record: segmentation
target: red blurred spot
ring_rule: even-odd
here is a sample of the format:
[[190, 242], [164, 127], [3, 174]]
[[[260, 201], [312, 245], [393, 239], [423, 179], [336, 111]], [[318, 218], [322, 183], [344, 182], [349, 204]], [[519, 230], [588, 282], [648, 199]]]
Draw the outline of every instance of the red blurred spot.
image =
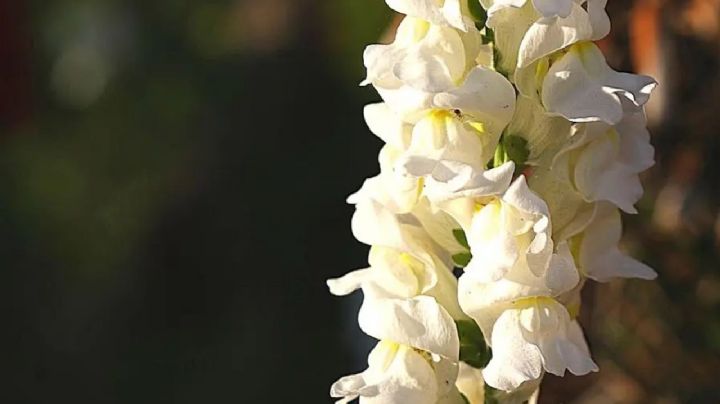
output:
[[28, 54], [30, 43], [29, 38], [26, 34], [26, 15], [23, 3], [15, 0], [0, 0], [0, 128], [13, 128], [29, 121], [31, 114], [30, 100], [31, 82], [31, 74]]

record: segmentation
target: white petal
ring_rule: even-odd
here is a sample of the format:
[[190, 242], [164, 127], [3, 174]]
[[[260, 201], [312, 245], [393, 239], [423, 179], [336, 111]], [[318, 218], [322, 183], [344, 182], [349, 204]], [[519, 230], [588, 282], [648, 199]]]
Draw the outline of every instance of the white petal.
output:
[[593, 32], [590, 19], [586, 11], [578, 4], [572, 2], [571, 11], [565, 18], [555, 17], [540, 19], [531, 26], [523, 38], [519, 48], [519, 53], [517, 67], [521, 68], [527, 66], [540, 58], [578, 42], [591, 39]]
[[434, 107], [452, 110], [459, 109], [463, 115], [471, 116], [473, 121], [481, 122], [485, 126], [485, 130], [490, 133], [497, 134], [501, 133], [512, 117], [515, 106], [515, 92], [511, 83], [503, 76], [495, 71], [479, 66], [471, 70], [464, 82], [456, 89], [435, 95], [433, 102]]
[[364, 64], [367, 70], [366, 77], [360, 84], [365, 85], [373, 83], [382, 87], [395, 87], [401, 84], [397, 78], [393, 76], [392, 70], [396, 60], [401, 60], [407, 53], [407, 49], [391, 45], [370, 45], [365, 48], [363, 55]]
[[470, 31], [475, 29], [473, 20], [469, 15], [469, 10], [467, 10], [467, 2], [464, 0], [445, 0], [441, 11], [445, 19], [449, 25], [462, 31]]
[[356, 210], [351, 222], [352, 232], [357, 240], [368, 245], [379, 245], [394, 248], [405, 251], [409, 249], [405, 240], [396, 216], [374, 200], [359, 201], [356, 205]]
[[484, 381], [482, 377], [482, 370], [470, 366], [460, 361], [459, 368], [459, 373], [457, 379], [456, 384], [461, 393], [466, 397], [470, 404], [484, 404], [485, 400]]
[[588, 277], [598, 281], [605, 282], [617, 277], [628, 278], [653, 279], [657, 276], [656, 272], [649, 267], [623, 254], [617, 247], [621, 237], [622, 227], [620, 215], [617, 209], [608, 204], [599, 204], [597, 215], [593, 222], [589, 225], [581, 239], [580, 252], [580, 266]]
[[368, 280], [372, 274], [370, 274], [371, 268], [357, 270], [347, 274], [340, 278], [332, 279], [326, 281], [331, 293], [337, 296], [345, 296], [362, 287], [362, 284]]
[[533, 0], [533, 4], [537, 11], [545, 17], [553, 17], [555, 16], [566, 17], [570, 14], [571, 8], [574, 4], [572, 0]]
[[438, 244], [452, 255], [467, 251], [466, 248], [459, 243], [453, 234], [453, 230], [461, 228], [460, 224], [450, 215], [437, 207], [431, 204], [428, 199], [423, 198], [413, 211], [413, 215], [419, 220], [428, 233]]
[[[530, 2], [523, 1], [509, 1], [519, 4], [513, 7], [495, 7], [503, 3], [508, 3], [508, 1], [496, 2], [488, 11], [488, 20], [486, 25], [494, 30], [495, 36], [495, 47], [497, 54], [497, 69], [505, 73], [511, 78], [518, 62], [518, 56], [520, 45], [528, 30], [540, 17]], [[524, 4], [521, 8], [517, 8], [520, 4]]]
[[437, 379], [435, 372], [425, 358], [411, 348], [388, 341], [380, 341], [370, 354], [368, 361], [369, 367], [363, 373], [342, 378], [331, 387], [331, 396], [337, 398], [344, 397], [339, 403], [349, 402], [359, 396], [364, 403], [380, 404], [389, 404], [403, 402], [409, 402], [423, 404], [435, 404], [438, 398]]
[[650, 135], [647, 129], [647, 123], [644, 111], [640, 110], [636, 110], [626, 111], [625, 115], [622, 121], [614, 127], [620, 135], [620, 159], [623, 164], [632, 168], [636, 172], [641, 172], [651, 167], [655, 163], [654, 158], [654, 149], [650, 142]]
[[483, 372], [483, 376], [487, 384], [495, 388], [506, 391], [512, 391], [526, 381], [538, 379], [542, 374], [542, 367], [543, 359], [539, 348], [525, 340], [520, 324], [519, 310], [507, 310], [496, 321], [492, 332], [491, 343], [493, 351], [493, 357]]
[[445, 20], [437, 4], [434, 0], [385, 0], [388, 6], [399, 13], [426, 20], [434, 24], [442, 24]]
[[580, 280], [580, 277], [569, 249], [567, 243], [561, 243], [558, 247], [558, 252], [552, 256], [547, 273], [547, 285], [552, 291], [552, 295], [556, 296], [566, 292], [574, 288]]
[[412, 127], [399, 119], [399, 117], [390, 110], [385, 103], [377, 103], [373, 104], [369, 104], [364, 107], [364, 118], [370, 130], [381, 139], [385, 142], [400, 150], [404, 150], [409, 146], [411, 138]]
[[408, 49], [407, 55], [398, 61], [392, 68], [394, 75], [402, 82], [412, 87], [431, 92], [443, 91], [460, 82], [465, 73], [467, 58], [465, 54], [465, 47], [461, 35], [454, 29], [432, 26], [425, 37], [415, 46]]
[[[412, 133], [412, 142], [406, 154], [410, 158], [415, 157], [424, 158], [437, 164], [448, 161], [463, 163], [482, 170], [486, 162], [483, 158], [483, 142], [480, 137], [487, 135], [479, 132], [463, 122], [455, 115], [444, 111], [430, 113], [416, 124]], [[435, 169], [434, 164], [426, 164], [418, 167], [425, 167], [426, 171], [408, 170], [411, 175], [418, 176], [424, 176], [432, 174]]]
[[623, 116], [621, 97], [637, 106], [642, 106], [647, 100], [651, 91], [656, 85], [655, 81], [649, 77], [617, 72], [610, 68], [596, 45], [589, 43], [572, 46], [569, 52], [553, 64], [545, 78], [543, 85], [542, 100], [548, 112], [561, 115], [574, 122], [602, 121], [612, 125], [620, 122]]
[[569, 370], [573, 375], [580, 376], [585, 375], [591, 372], [598, 372], [598, 367], [590, 356], [582, 331], [576, 322], [571, 323], [569, 318], [563, 318], [567, 332], [566, 336], [560, 337], [549, 338], [541, 343], [541, 347], [545, 361], [544, 366], [546, 371], [555, 375], [561, 376], [565, 376], [565, 369]]
[[596, 41], [601, 39], [608, 35], [611, 29], [611, 25], [609, 17], [605, 9], [607, 0], [587, 0], [587, 8], [593, 30], [592, 40]]
[[548, 208], [545, 202], [527, 186], [527, 183], [524, 175], [521, 175], [513, 182], [503, 196], [503, 200], [509, 204], [525, 212], [536, 213], [545, 216], [549, 216]]
[[[469, 165], [450, 161], [445, 161], [435, 167], [431, 177], [426, 183], [426, 194], [429, 199], [437, 203], [453, 199], [470, 197], [477, 198], [501, 194], [508, 188], [515, 168], [514, 163], [510, 161], [498, 167], [488, 170], [478, 170]], [[413, 161], [408, 161], [408, 164], [413, 164]], [[460, 218], [454, 216], [459, 222]], [[454, 212], [449, 212], [452, 216]]]
[[488, 9], [487, 4], [483, 4], [488, 10], [488, 14], [490, 15], [494, 14], [503, 9], [511, 7], [516, 8], [521, 8], [525, 4], [527, 0], [484, 0], [492, 5]]
[[459, 0], [445, 0], [442, 9], [435, 0], [386, 0], [388, 6], [399, 13], [423, 19], [428, 21], [436, 25], [449, 25], [461, 30], [465, 31], [472, 28], [472, 21], [467, 15]]
[[488, 283], [499, 280], [514, 266], [518, 259], [520, 252], [517, 247], [515, 237], [503, 227], [502, 208], [499, 202], [488, 204], [474, 215], [470, 230], [467, 235], [473, 257], [465, 271], [469, 273], [474, 273], [474, 277], [480, 281]]
[[365, 299], [359, 314], [359, 321], [361, 329], [367, 334], [378, 339], [387, 339], [437, 354], [456, 361], [459, 350], [459, 343], [456, 326], [452, 318], [437, 302], [434, 298], [426, 296], [419, 296], [411, 299]]

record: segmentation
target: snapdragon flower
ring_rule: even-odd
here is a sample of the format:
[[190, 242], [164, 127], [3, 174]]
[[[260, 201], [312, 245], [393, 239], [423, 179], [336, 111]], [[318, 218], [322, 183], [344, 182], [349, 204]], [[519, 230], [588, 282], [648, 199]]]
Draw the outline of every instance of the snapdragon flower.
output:
[[543, 276], [551, 259], [553, 244], [548, 210], [544, 202], [528, 189], [524, 176], [520, 176], [504, 192], [501, 196], [470, 195], [455, 199], [450, 199], [439, 206], [455, 217], [465, 231], [473, 258], [464, 270], [475, 272], [477, 278], [489, 282], [498, 281], [514, 268], [522, 267], [536, 276]]
[[624, 113], [623, 102], [628, 103], [635, 107], [641, 107], [648, 101], [650, 94], [657, 84], [651, 77], [617, 72], [611, 69], [597, 46], [587, 41], [573, 46], [562, 57], [552, 64], [543, 82], [542, 93], [542, 100], [549, 113], [558, 114], [574, 122], [582, 122], [601, 121], [611, 125], [617, 124], [623, 117]]
[[590, 357], [579, 326], [572, 320], [567, 309], [557, 299], [574, 290], [580, 279], [567, 243], [562, 243], [554, 254], [543, 277], [537, 277], [525, 268], [515, 268], [499, 281], [487, 282], [474, 271], [467, 271], [461, 276], [459, 285], [460, 305], [478, 323], [493, 349], [493, 358], [483, 372], [486, 383], [501, 390], [512, 391], [529, 382], [536, 382], [545, 371], [562, 376], [567, 368], [574, 374], [581, 375], [598, 369]]
[[566, 176], [571, 187], [579, 193], [586, 202], [609, 201], [628, 213], [637, 213], [634, 205], [644, 192], [638, 175], [654, 164], [654, 150], [650, 143], [644, 112], [631, 105], [620, 121], [615, 125], [609, 125], [603, 122], [592, 122], [574, 125], [571, 139], [561, 151], [557, 154], [553, 163], [553, 169], [560, 171], [559, 175]]
[[496, 44], [500, 58], [500, 68], [511, 75], [518, 69], [526, 68], [541, 58], [581, 41], [594, 41], [604, 37], [610, 32], [610, 22], [605, 10], [606, 0], [512, 0], [480, 0], [488, 9], [488, 19], [487, 26], [495, 31]]
[[405, 85], [423, 91], [440, 91], [460, 84], [467, 74], [476, 64], [475, 60], [480, 55], [481, 35], [476, 29], [466, 32], [443, 26], [432, 25], [427, 21], [407, 16], [403, 19], [398, 27], [394, 43], [387, 45], [371, 45], [366, 48], [364, 54], [364, 62], [367, 69], [367, 76], [362, 84], [372, 84], [377, 87], [391, 89]]
[[331, 397], [342, 398], [335, 403], [342, 404], [347, 403], [357, 398], [364, 404], [407, 403], [430, 404], [463, 404], [462, 398], [453, 384], [457, 374], [457, 365], [447, 360], [390, 340], [385, 340], [379, 342], [370, 354], [368, 360], [368, 369], [361, 373], [343, 377], [333, 384], [330, 393]]
[[585, 228], [584, 232], [570, 239], [570, 243], [577, 256], [578, 266], [582, 274], [596, 281], [607, 282], [617, 278], [636, 278], [650, 280], [657, 277], [657, 273], [650, 267], [624, 254], [618, 247], [621, 238], [622, 228], [621, 218], [618, 209], [607, 203], [599, 203], [592, 222]]
[[394, 10], [400, 13], [422, 19], [435, 25], [444, 26], [451, 26], [464, 31], [474, 29], [474, 22], [470, 16], [467, 2], [463, 0], [386, 0], [387, 5]]

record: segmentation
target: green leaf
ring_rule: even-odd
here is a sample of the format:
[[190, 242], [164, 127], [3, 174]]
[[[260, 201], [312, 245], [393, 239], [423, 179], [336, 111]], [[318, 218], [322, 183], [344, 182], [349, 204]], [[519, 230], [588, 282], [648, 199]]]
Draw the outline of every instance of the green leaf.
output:
[[471, 253], [467, 252], [468, 253], [459, 253], [452, 256], [452, 259], [455, 265], [461, 268], [465, 268], [469, 263], [471, 261], [472, 257]]
[[460, 342], [460, 360], [475, 368], [484, 368], [490, 360], [492, 355], [489, 347], [485, 344], [485, 340], [481, 331], [475, 322], [471, 320], [457, 320], [456, 324], [458, 331]]
[[465, 232], [461, 229], [457, 228], [459, 229], [454, 229], [452, 232], [454, 237], [458, 242], [459, 244], [467, 249], [469, 249], [470, 248], [467, 240]]

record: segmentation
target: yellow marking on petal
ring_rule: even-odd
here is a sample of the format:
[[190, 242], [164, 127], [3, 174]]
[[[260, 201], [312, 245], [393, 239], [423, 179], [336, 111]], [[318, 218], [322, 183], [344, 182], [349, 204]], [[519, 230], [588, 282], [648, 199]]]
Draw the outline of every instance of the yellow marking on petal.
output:
[[433, 109], [429, 114], [431, 120], [436, 121], [443, 121], [447, 119], [451, 118], [452, 114], [448, 111], [443, 109]]
[[620, 136], [616, 129], [613, 127], [608, 130], [606, 134], [614, 146], [616, 150], [616, 152], [619, 151], [620, 145]]
[[479, 133], [477, 134], [484, 134], [486, 133], [484, 124], [482, 122], [470, 121], [466, 123]]
[[415, 43], [421, 41], [427, 34], [431, 26], [429, 22], [425, 20], [414, 18], [413, 31], [413, 37], [412, 39]]
[[379, 343], [379, 349], [382, 353], [382, 371], [386, 370], [391, 364], [393, 361], [400, 348], [400, 344], [389, 340], [381, 340]]
[[570, 51], [575, 53], [579, 57], [583, 64], [587, 63], [586, 62], [586, 57], [589, 52], [595, 47], [594, 43], [590, 41], [581, 41], [571, 46]]
[[399, 261], [410, 271], [415, 275], [418, 280], [418, 284], [423, 278], [423, 273], [425, 269], [425, 265], [419, 260], [408, 253], [403, 252], [399, 254]]
[[476, 213], [483, 209], [487, 207], [492, 210], [487, 213], [491, 213], [495, 215], [499, 215], [501, 207], [501, 201], [496, 198], [489, 202], [484, 202], [480, 200], [475, 201], [474, 210]]
[[550, 304], [557, 301], [550, 297], [540, 296], [535, 297], [530, 297], [517, 300], [512, 302], [513, 309], [523, 310], [541, 305]]
[[424, 189], [425, 182], [425, 178], [424, 177], [420, 177], [417, 181], [417, 186], [416, 201], [419, 201], [422, 195], [422, 193]]
[[538, 63], [536, 67], [535, 78], [538, 88], [541, 88], [543, 81], [549, 70], [550, 66], [550, 62], [549, 58], [542, 58]]

